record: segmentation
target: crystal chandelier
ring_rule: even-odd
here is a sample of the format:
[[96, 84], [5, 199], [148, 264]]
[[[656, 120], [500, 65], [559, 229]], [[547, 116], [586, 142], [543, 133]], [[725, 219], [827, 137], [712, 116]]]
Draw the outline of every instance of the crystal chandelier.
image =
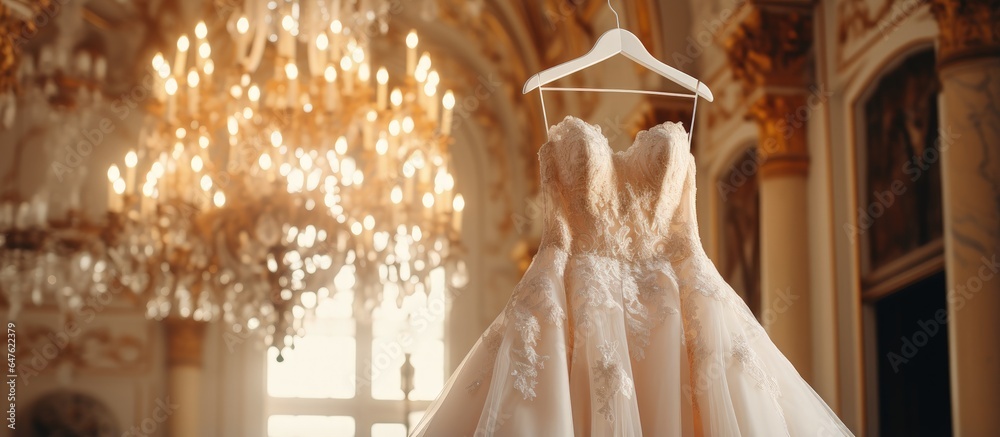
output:
[[0, 127], [10, 129], [14, 122], [17, 111], [17, 89], [22, 82], [23, 74], [19, 66], [21, 50], [26, 38], [36, 33], [38, 29], [34, 21], [35, 17], [43, 13], [50, 13], [52, 5], [52, 0], [2, 0], [0, 4], [0, 58]]
[[137, 148], [108, 170], [113, 239], [109, 253], [121, 281], [146, 298], [149, 318], [175, 316], [207, 321], [220, 318], [237, 330], [257, 331], [268, 344], [283, 349], [302, 333], [302, 319], [329, 291], [333, 277], [344, 268], [350, 269], [363, 293], [359, 309], [375, 307], [387, 283], [411, 293], [421, 291], [431, 269], [449, 268], [462, 286], [466, 273], [459, 259], [462, 197], [454, 193], [454, 179], [448, 169], [453, 93], [439, 93], [440, 78], [426, 53], [417, 58], [417, 34], [407, 35], [406, 70], [393, 82], [385, 66], [372, 73], [370, 28], [380, 37], [385, 32], [389, 2], [285, 1], [246, 1], [246, 7], [211, 27], [199, 21], [192, 34], [179, 36], [173, 54], [157, 54], [151, 62], [155, 76], [153, 113]]
[[[105, 260], [102, 227], [82, 212], [79, 191], [86, 173], [80, 153], [87, 154], [94, 147], [79, 134], [94, 125], [102, 112], [109, 111], [110, 101], [101, 93], [107, 65], [102, 56], [84, 49], [72, 51], [58, 41], [40, 48], [37, 59], [27, 55], [18, 67], [20, 88], [19, 116], [33, 123], [12, 132], [19, 133], [10, 168], [0, 185], [7, 188], [0, 194], [0, 291], [10, 308], [9, 319], [15, 319], [23, 305], [53, 304], [64, 313], [80, 309], [88, 298], [108, 292], [108, 273]], [[28, 146], [40, 148], [52, 164], [45, 170], [45, 179], [32, 196], [18, 190], [23, 153]]]

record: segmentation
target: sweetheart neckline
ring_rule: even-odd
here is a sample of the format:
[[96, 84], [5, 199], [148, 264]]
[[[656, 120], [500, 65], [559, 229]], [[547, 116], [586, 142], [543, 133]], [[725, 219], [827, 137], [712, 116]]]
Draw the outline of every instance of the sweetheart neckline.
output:
[[592, 124], [578, 117], [571, 115], [567, 115], [564, 119], [549, 127], [547, 133], [548, 140], [541, 146], [544, 147], [556, 141], [552, 139], [551, 132], [559, 130], [568, 122], [573, 122], [587, 129], [597, 137], [603, 140], [604, 148], [613, 155], [618, 156], [624, 156], [631, 153], [642, 138], [658, 130], [662, 131], [671, 137], [679, 132], [685, 136], [685, 143], [686, 141], [687, 131], [680, 122], [668, 121], [663, 122], [646, 129], [639, 131], [626, 149], [617, 151], [611, 148], [608, 137], [603, 134], [600, 125]]

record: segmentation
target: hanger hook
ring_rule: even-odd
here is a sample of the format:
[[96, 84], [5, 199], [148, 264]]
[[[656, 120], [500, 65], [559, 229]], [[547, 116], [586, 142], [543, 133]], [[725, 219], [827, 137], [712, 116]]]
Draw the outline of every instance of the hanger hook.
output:
[[616, 27], [620, 29], [620, 27], [619, 16], [617, 12], [611, 4], [611, 0], [608, 0], [608, 5], [610, 10], [614, 13], [616, 20]]

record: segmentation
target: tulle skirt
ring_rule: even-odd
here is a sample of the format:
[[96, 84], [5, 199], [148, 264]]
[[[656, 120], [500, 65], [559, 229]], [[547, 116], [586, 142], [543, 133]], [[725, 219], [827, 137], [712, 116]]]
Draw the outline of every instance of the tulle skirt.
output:
[[411, 435], [420, 436], [831, 436], [853, 435], [772, 343], [750, 311], [703, 254], [678, 262], [625, 260], [595, 255], [570, 255], [551, 246], [540, 251], [505, 308], [470, 351]]

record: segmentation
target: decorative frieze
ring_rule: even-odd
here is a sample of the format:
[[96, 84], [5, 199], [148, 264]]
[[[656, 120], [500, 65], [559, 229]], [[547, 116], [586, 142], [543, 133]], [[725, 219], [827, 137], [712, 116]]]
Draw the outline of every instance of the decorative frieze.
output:
[[169, 318], [165, 320], [167, 339], [167, 360], [169, 366], [191, 366], [200, 367], [202, 363], [205, 323], [189, 319]]
[[1000, 56], [1000, 0], [932, 0], [931, 10], [939, 25], [938, 48], [938, 65], [943, 66], [963, 59], [993, 56]]
[[757, 152], [760, 165], [760, 177], [789, 174], [807, 175], [809, 161], [806, 140], [805, 120], [801, 120], [797, 115], [803, 107], [808, 110], [806, 95], [800, 94], [764, 94], [751, 105], [747, 116], [757, 122], [759, 131]]
[[757, 148], [760, 161], [760, 177], [789, 174], [808, 174], [808, 157], [805, 126], [811, 109], [808, 104], [812, 70], [813, 18], [808, 7], [777, 6], [755, 2], [750, 10], [728, 36], [725, 47], [734, 78], [742, 83], [744, 94], [751, 98], [746, 116], [759, 124], [759, 144]]

